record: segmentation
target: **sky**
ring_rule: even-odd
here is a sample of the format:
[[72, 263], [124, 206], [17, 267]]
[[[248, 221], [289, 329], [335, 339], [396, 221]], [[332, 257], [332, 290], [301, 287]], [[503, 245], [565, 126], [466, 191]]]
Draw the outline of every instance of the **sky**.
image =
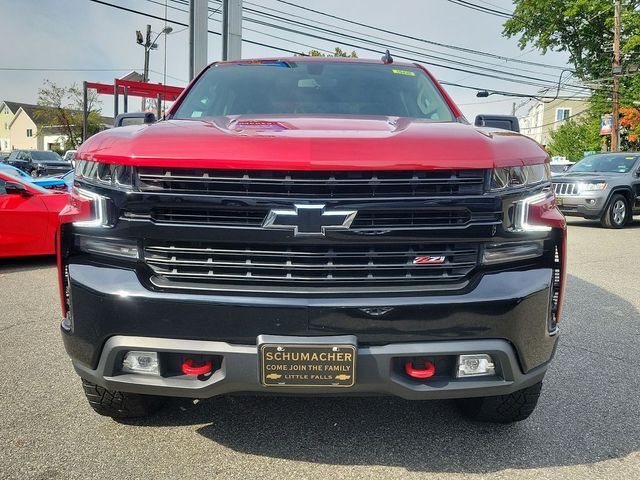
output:
[[[143, 71], [144, 48], [135, 43], [135, 30], [144, 31], [148, 23], [156, 33], [163, 29], [166, 3], [168, 24], [174, 30], [168, 35], [160, 37], [157, 50], [150, 52], [150, 82], [161, 83], [166, 72], [166, 84], [185, 86], [188, 79], [188, 29], [173, 22], [188, 23], [188, 0], [101, 0], [105, 2], [163, 18], [159, 20], [86, 0], [0, 0], [0, 99], [36, 104], [38, 88], [48, 79], [60, 85], [92, 81], [108, 83], [132, 70]], [[439, 80], [492, 90], [515, 92], [535, 95], [541, 87], [523, 84], [521, 78], [511, 76], [508, 82], [502, 73], [489, 73], [499, 78], [490, 78], [458, 71], [475, 65], [524, 76], [542, 78], [550, 85], [557, 83], [560, 70], [531, 65], [444, 48], [398, 36], [403, 35], [521, 60], [562, 67], [567, 66], [567, 54], [562, 52], [550, 52], [543, 56], [531, 46], [521, 51], [516, 38], [508, 39], [501, 35], [504, 18], [468, 9], [446, 0], [313, 0], [253, 0], [244, 0], [245, 7], [303, 22], [309, 25], [357, 36], [375, 35], [394, 53], [394, 46], [459, 62], [446, 68], [431, 65], [443, 61], [425, 58], [421, 61]], [[329, 36], [327, 40], [309, 37], [244, 21], [243, 38], [296, 51], [307, 51], [312, 48], [330, 50], [337, 46], [349, 51], [354, 50], [362, 58], [379, 58], [382, 47], [369, 45], [376, 53], [345, 45], [349, 43], [366, 46], [364, 41], [342, 38], [335, 34], [315, 32], [317, 36]], [[477, 98], [475, 90], [444, 86], [470, 121], [482, 113], [510, 114], [515, 100], [520, 115], [532, 104], [525, 99], [492, 95], [487, 98]], [[290, 55], [272, 48], [243, 43], [242, 54], [244, 58], [284, 56]], [[317, 14], [290, 3], [398, 33], [391, 35]], [[473, 0], [475, 4], [499, 11], [513, 12], [511, 0]], [[210, 33], [208, 45], [209, 61], [221, 60], [221, 37]], [[211, 12], [208, 29], [221, 31], [218, 0], [210, 0]], [[102, 114], [109, 115], [113, 112], [112, 97], [102, 96]], [[281, 20], [267, 19], [245, 11], [245, 15], [274, 23]], [[55, 71], [60, 69], [86, 69], [86, 71]], [[396, 55], [416, 56], [395, 50]], [[293, 29], [307, 29], [289, 25]]]

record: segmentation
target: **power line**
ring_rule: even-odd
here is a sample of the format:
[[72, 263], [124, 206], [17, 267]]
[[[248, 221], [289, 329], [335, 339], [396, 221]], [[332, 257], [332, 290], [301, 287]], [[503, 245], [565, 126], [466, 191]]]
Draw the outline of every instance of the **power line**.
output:
[[567, 68], [564, 67], [523, 60], [491, 53], [433, 41], [418, 37], [404, 34], [397, 32], [359, 22], [335, 15], [316, 10], [296, 4], [287, 0], [275, 0], [281, 3], [314, 13], [320, 15], [363, 27], [392, 35], [395, 37], [400, 37], [416, 41], [449, 49], [452, 49], [476, 55], [484, 56], [512, 62], [541, 67], [561, 70]]
[[[421, 58], [406, 56], [395, 54], [397, 58], [408, 60], [414, 62], [424, 63], [429, 65], [456, 71], [507, 81], [520, 84], [526, 84], [537, 87], [548, 88], [555, 84], [546, 79], [488, 68], [471, 64], [471, 67], [492, 72], [491, 74], [484, 73], [425, 60]], [[380, 54], [387, 48], [392, 48], [391, 44], [382, 44], [378, 42], [373, 42], [351, 35], [337, 33], [337, 34], [359, 41], [380, 46], [381, 50], [369, 48], [359, 44], [354, 43], [350, 43], [325, 36], [315, 34], [267, 22], [246, 16], [242, 18], [249, 22], [286, 31], [292, 33], [330, 42], [338, 42], [343, 45], [363, 50]], [[435, 58], [442, 61], [467, 67], [469, 63], [463, 63], [415, 51], [407, 51], [411, 54], [426, 58]], [[568, 85], [574, 89], [589, 90], [590, 87], [575, 85]], [[256, 12], [272, 17], [273, 15], [247, 8], [247, 12]], [[335, 32], [317, 27], [310, 27], [315, 29], [335, 34]], [[309, 29], [310, 25], [288, 20]], [[397, 47], [393, 47], [400, 51], [406, 51], [408, 50]], [[508, 78], [509, 76], [518, 79]]]
[[512, 15], [508, 13], [474, 4], [470, 2], [462, 0], [448, 0], [448, 2], [457, 5], [470, 9], [495, 16], [507, 19], [512, 17]]
[[[336, 28], [340, 30], [385, 42], [385, 45], [389, 45], [390, 39], [371, 34], [342, 27], [338, 27], [333, 23], [326, 23], [314, 18], [313, 24], [322, 25], [330, 28], [332, 32], [336, 32]], [[264, 10], [277, 13], [280, 20], [285, 22], [292, 23], [289, 19], [282, 17], [285, 15], [291, 18], [295, 18], [310, 22], [308, 18], [288, 12], [264, 6], [248, 1], [244, 1], [244, 4], [262, 8]], [[464, 56], [454, 54], [450, 52], [442, 52], [437, 50], [425, 49], [425, 51], [439, 54], [446, 55], [450, 58], [462, 59], [468, 62], [470, 59]], [[508, 62], [504, 61], [500, 64], [494, 63], [479, 59], [473, 59], [474, 62], [497, 67], [505, 67]], [[393, 40], [395, 45], [399, 45], [404, 47], [419, 48], [414, 45], [407, 43], [400, 42], [396, 39]], [[526, 72], [530, 72], [530, 69], [519, 68], [513, 66], [509, 66], [510, 69]], [[537, 74], [556, 78], [553, 74], [549, 74], [541, 72]], [[264, 11], [258, 14], [262, 16], [268, 16]], [[519, 58], [530, 52], [526, 52], [514, 58]], [[310, 28], [315, 28], [312, 24]]]
[[[302, 43], [293, 41], [289, 39], [257, 30], [246, 27], [243, 27], [243, 30], [248, 31], [262, 35], [272, 38], [294, 43], [300, 46], [303, 46], [307, 48], [316, 49], [323, 52], [328, 53], [333, 53], [333, 52]], [[208, 8], [212, 12], [208, 18], [215, 21], [221, 23], [221, 19], [213, 18], [212, 19], [212, 15], [219, 12], [220, 8], [216, 9]], [[181, 12], [188, 13], [188, 11], [174, 6], [170, 6], [168, 7]], [[184, 2], [177, 0], [170, 0], [174, 3], [181, 5], [188, 5], [188, 2]], [[149, 2], [162, 5], [165, 5], [153, 0], [145, 0]], [[294, 53], [303, 55], [303, 54], [296, 52], [292, 52]]]
[[[451, 54], [447, 57], [436, 56], [430, 53], [399, 47], [397, 43], [392, 45], [385, 39], [377, 38], [383, 42], [373, 41], [365, 38], [336, 31], [335, 27], [331, 29], [324, 28], [289, 19], [279, 17], [257, 10], [249, 8], [244, 8], [248, 12], [271, 19], [307, 28], [327, 34], [332, 34], [378, 46], [383, 48], [392, 47], [394, 52], [403, 52], [452, 64], [475, 68], [495, 73], [544, 82], [552, 82], [549, 80], [529, 75], [524, 75], [508, 71], [491, 68], [470, 63], [470, 58], [452, 55], [456, 58], [463, 59], [464, 61], [451, 60]], [[244, 17], [247, 21], [276, 28], [281, 28], [281, 26], [272, 24], [249, 17]], [[308, 35], [307, 33], [297, 30], [292, 32], [303, 35]], [[552, 78], [552, 74], [541, 74]], [[355, 32], [370, 37], [370, 35]], [[489, 64], [493, 66], [500, 66], [493, 64]], [[553, 78], [555, 83], [555, 75]]]
[[[93, 2], [132, 13], [163, 21], [165, 22], [165, 18], [157, 16], [136, 10], [118, 5], [112, 4], [102, 0], [89, 0]], [[244, 42], [295, 54], [304, 55], [304, 53], [263, 43], [250, 40], [243, 38]], [[471, 89], [477, 91], [484, 89], [474, 86], [462, 85], [450, 82], [443, 81], [442, 84], [457, 87]], [[528, 98], [533, 95], [510, 92], [495, 92], [497, 93], [512, 96]], [[444, 65], [432, 64], [433, 65], [460, 71], [467, 73], [477, 73], [468, 70], [452, 67], [448, 67]], [[380, 51], [358, 45], [346, 44], [366, 51], [381, 53]], [[170, 23], [186, 27], [189, 26], [185, 23], [170, 19], [166, 19]], [[400, 58], [415, 62], [423, 62], [418, 59], [396, 55], [399, 59]], [[505, 78], [494, 75], [483, 74], [478, 75], [503, 80]], [[336, 41], [313, 35], [314, 37], [329, 41]], [[220, 36], [220, 33], [212, 30], [207, 31]], [[535, 86], [541, 86], [537, 84], [531, 84]], [[531, 83], [522, 81], [521, 83]]]
[[[133, 13], [150, 18], [153, 18], [158, 20], [165, 21], [165, 18], [143, 12], [118, 5], [109, 3], [101, 0], [89, 0], [89, 1], [106, 6]], [[299, 52], [285, 48], [267, 44], [243, 38], [243, 42], [273, 49], [293, 54], [304, 55], [304, 52]], [[170, 19], [166, 19], [167, 22], [177, 25], [188, 27], [188, 24]], [[221, 36], [221, 33], [213, 30], [208, 30], [209, 33]]]

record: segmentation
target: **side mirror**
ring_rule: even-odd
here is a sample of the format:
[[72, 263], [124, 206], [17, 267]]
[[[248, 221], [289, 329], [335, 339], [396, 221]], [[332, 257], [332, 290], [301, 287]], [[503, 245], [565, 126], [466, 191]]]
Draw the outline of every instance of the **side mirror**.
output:
[[498, 128], [519, 133], [520, 131], [519, 122], [516, 116], [498, 115], [488, 115], [477, 115], [475, 121], [475, 126], [482, 127], [487, 127]]
[[20, 195], [24, 197], [29, 197], [33, 195], [23, 184], [15, 182], [6, 182], [5, 186], [5, 190], [7, 194], [15, 194]]
[[150, 112], [134, 112], [130, 113], [126, 113], [120, 114], [116, 117], [114, 126], [115, 128], [130, 125], [151, 124], [156, 122], [156, 118], [154, 114]]

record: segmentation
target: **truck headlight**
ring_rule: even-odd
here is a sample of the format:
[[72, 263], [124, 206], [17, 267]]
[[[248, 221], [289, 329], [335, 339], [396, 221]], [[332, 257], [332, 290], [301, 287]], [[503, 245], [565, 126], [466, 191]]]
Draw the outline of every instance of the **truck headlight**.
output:
[[607, 188], [607, 182], [598, 182], [596, 183], [578, 183], [578, 193], [581, 193], [591, 191], [601, 191]]
[[74, 226], [81, 227], [87, 227], [91, 228], [96, 227], [105, 227], [109, 226], [109, 219], [108, 210], [109, 200], [108, 198], [91, 191], [74, 186], [72, 190], [71, 197], [77, 197], [78, 200], [88, 202], [90, 211], [88, 219], [78, 220], [73, 222]]
[[97, 162], [84, 160], [78, 160], [76, 165], [75, 178], [95, 185], [128, 190], [133, 188], [133, 181], [134, 175], [132, 166]]
[[541, 164], [525, 166], [505, 167], [496, 168], [492, 170], [491, 185], [490, 190], [496, 192], [539, 184], [550, 181], [551, 176], [549, 164]]

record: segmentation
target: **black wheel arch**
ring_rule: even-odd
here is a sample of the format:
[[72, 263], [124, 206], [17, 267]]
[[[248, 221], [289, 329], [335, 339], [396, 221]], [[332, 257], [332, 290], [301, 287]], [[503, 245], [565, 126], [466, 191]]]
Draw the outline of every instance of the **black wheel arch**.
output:
[[633, 192], [631, 187], [622, 185], [622, 186], [613, 187], [605, 203], [605, 209], [608, 205], [614, 195], [619, 194], [623, 195], [627, 202], [628, 207], [632, 209], [633, 208], [634, 200]]

